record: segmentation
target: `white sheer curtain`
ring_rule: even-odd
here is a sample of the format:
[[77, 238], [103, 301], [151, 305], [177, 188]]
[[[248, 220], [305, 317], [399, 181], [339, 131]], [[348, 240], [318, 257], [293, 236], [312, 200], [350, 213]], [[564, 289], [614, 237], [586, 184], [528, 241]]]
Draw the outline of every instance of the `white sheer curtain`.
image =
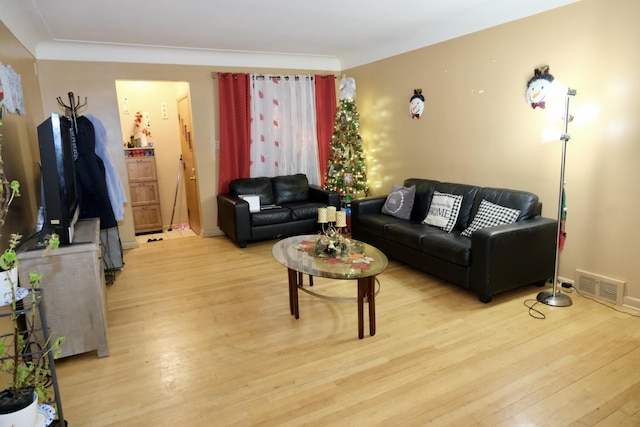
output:
[[283, 76], [279, 75], [251, 75], [251, 162], [250, 173], [251, 177], [284, 175], [298, 173], [305, 173], [310, 183], [320, 185], [320, 180], [316, 126], [315, 89], [312, 75]]

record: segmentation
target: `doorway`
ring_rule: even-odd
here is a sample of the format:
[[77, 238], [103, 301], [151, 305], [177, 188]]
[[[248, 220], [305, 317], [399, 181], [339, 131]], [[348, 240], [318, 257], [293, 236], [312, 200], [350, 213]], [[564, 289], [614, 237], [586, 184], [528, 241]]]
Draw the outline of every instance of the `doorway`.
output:
[[[144, 189], [151, 195], [156, 184], [159, 210], [154, 210], [147, 206], [139, 206], [145, 201], [152, 203], [155, 196], [149, 195], [141, 199], [130, 200], [137, 235], [139, 230], [154, 228], [158, 231], [191, 230], [197, 235], [201, 235], [200, 205], [192, 128], [190, 99], [188, 82], [115, 80], [124, 150], [125, 155], [142, 156], [141, 161], [154, 163], [156, 174], [156, 182], [147, 183]], [[129, 173], [129, 186], [132, 197], [136, 185], [144, 185], [131, 181], [131, 173]], [[156, 225], [140, 227], [136, 224], [147, 220]], [[133, 149], [125, 149], [133, 137]], [[134, 160], [127, 156], [126, 162]]]

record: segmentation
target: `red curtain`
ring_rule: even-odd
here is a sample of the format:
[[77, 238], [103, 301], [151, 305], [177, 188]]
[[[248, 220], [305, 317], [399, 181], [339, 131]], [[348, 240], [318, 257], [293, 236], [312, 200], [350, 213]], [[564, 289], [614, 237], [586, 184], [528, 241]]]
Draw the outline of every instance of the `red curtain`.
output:
[[316, 96], [316, 111], [317, 133], [319, 162], [320, 182], [323, 186], [325, 182], [327, 166], [330, 153], [330, 148], [334, 126], [335, 116], [337, 108], [336, 101], [335, 79], [334, 75], [315, 75], [314, 77]]
[[237, 178], [247, 178], [250, 174], [250, 75], [243, 73], [226, 73], [218, 72], [217, 76], [219, 93], [219, 124], [220, 130], [219, 165], [219, 177], [218, 194], [227, 193], [230, 181]]

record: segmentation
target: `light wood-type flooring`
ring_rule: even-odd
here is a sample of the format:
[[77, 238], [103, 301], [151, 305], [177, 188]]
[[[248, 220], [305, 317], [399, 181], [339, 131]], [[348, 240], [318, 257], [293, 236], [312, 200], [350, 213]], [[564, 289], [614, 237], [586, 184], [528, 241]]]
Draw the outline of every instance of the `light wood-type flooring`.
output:
[[[225, 237], [190, 237], [151, 242], [124, 252], [125, 266], [107, 290], [110, 357], [98, 358], [95, 352], [58, 360], [57, 368], [65, 417], [72, 427], [125, 426], [484, 426], [640, 426], [640, 318], [624, 314], [573, 293], [571, 307], [536, 306], [547, 319], [533, 318], [524, 304], [541, 290], [533, 286], [496, 296], [490, 304], [480, 303], [476, 295], [392, 260], [380, 277], [381, 289], [377, 299], [377, 335], [358, 340], [356, 304], [328, 302], [300, 292], [300, 320], [289, 315], [286, 269], [271, 257], [273, 241], [250, 244], [241, 250]], [[316, 279], [317, 289], [355, 296], [356, 283]]]

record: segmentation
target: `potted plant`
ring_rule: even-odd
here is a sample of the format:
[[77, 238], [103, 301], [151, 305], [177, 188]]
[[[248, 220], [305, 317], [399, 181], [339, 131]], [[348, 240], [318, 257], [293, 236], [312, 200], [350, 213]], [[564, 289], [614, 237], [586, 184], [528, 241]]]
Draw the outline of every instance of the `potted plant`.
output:
[[[8, 246], [0, 256], [0, 274], [6, 278], [9, 285], [4, 295], [0, 295], [0, 317], [5, 317], [0, 327], [0, 380], [5, 381], [5, 388], [0, 393], [0, 425], [18, 425], [34, 426], [37, 415], [37, 404], [52, 401], [51, 383], [50, 356], [58, 357], [60, 353], [60, 345], [65, 341], [63, 336], [51, 342], [44, 340], [44, 334], [36, 317], [40, 295], [40, 282], [42, 275], [36, 272], [30, 272], [28, 289], [18, 288], [17, 280], [9, 272], [18, 268], [18, 259], [16, 251], [22, 236], [18, 234], [11, 234]], [[0, 142], [0, 234], [2, 232], [11, 204], [20, 194], [19, 183], [15, 181], [9, 182], [5, 175]], [[16, 411], [30, 412], [31, 421], [17, 421], [13, 418], [6, 422], [1, 419]], [[57, 236], [53, 235], [45, 242], [45, 252], [60, 245]], [[0, 98], [0, 112], [3, 105]]]

